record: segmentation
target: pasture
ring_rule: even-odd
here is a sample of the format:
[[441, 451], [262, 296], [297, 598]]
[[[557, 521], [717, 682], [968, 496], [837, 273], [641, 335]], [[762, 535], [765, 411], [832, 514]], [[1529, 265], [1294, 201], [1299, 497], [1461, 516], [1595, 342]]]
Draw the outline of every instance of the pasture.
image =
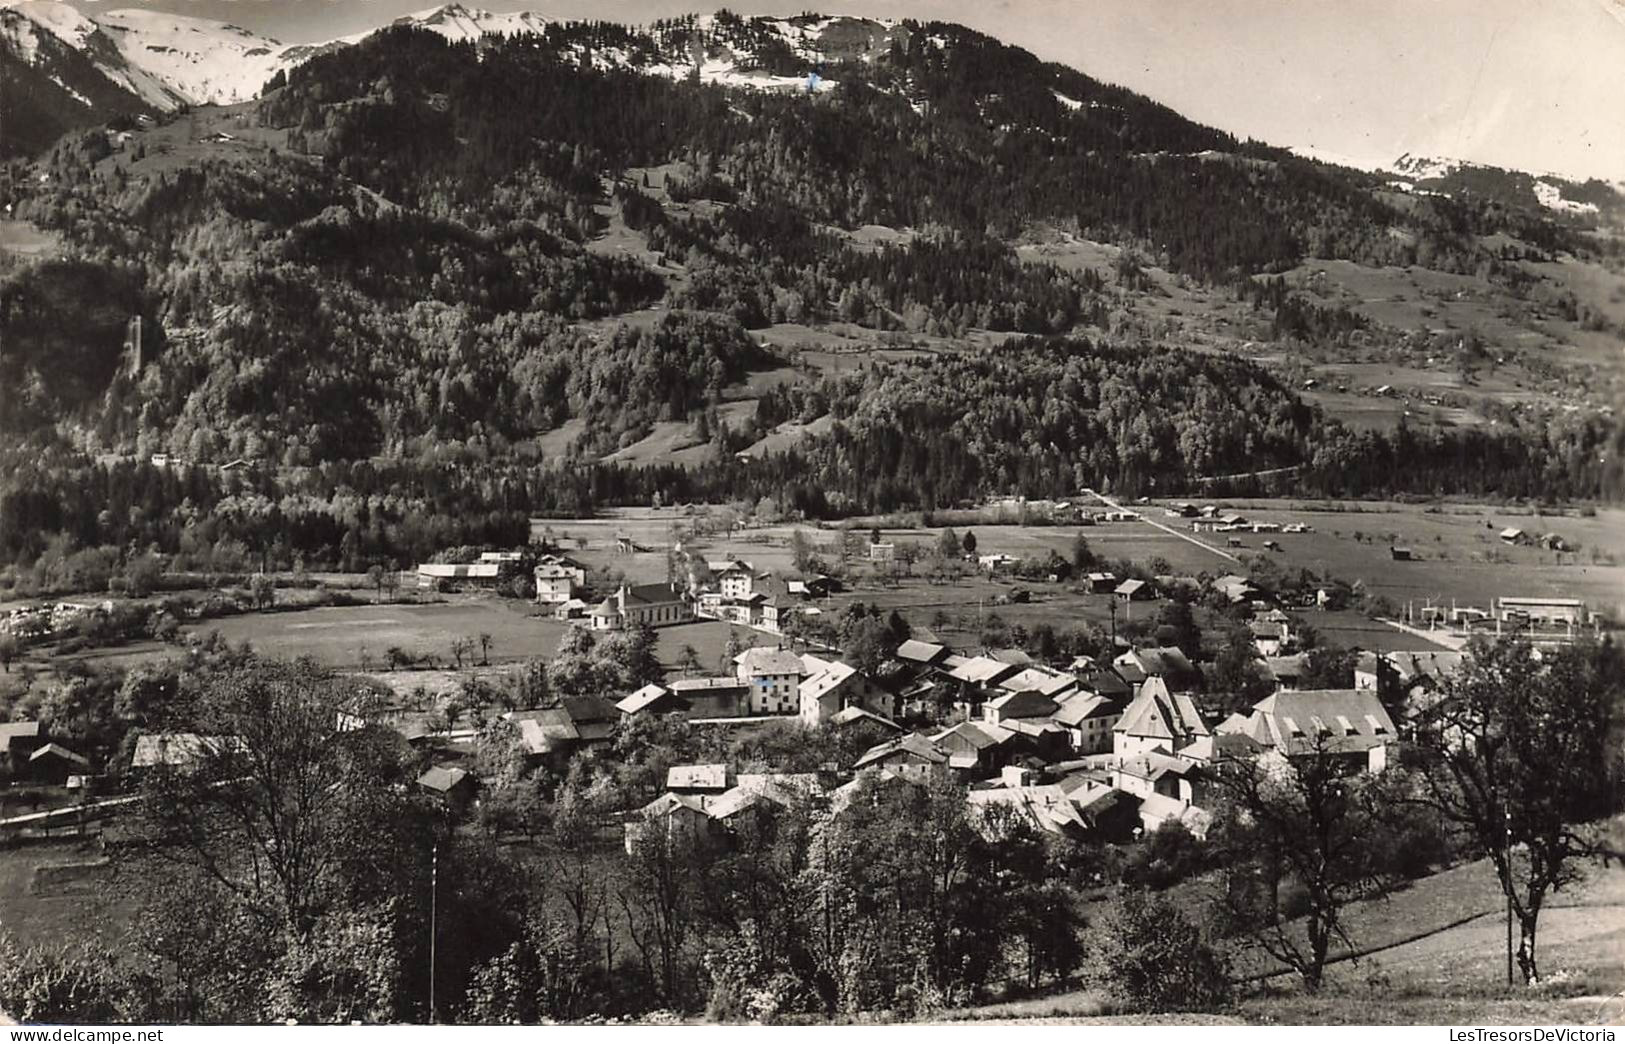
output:
[[[499, 673], [500, 668], [537, 657], [550, 658], [570, 624], [555, 620], [540, 607], [524, 602], [469, 597], [434, 605], [385, 604], [357, 607], [334, 607], [267, 614], [249, 614], [205, 622], [189, 629], [199, 632], [215, 630], [234, 644], [246, 640], [260, 653], [285, 657], [305, 656], [338, 669], [363, 669], [403, 694], [421, 686], [433, 693], [453, 689], [460, 683], [451, 649], [453, 639], [491, 634], [488, 668], [477, 644], [465, 664], [470, 674]], [[707, 672], [717, 667], [727, 643], [729, 625], [711, 620], [658, 629], [657, 655], [668, 668], [674, 667], [685, 644], [694, 646]], [[385, 670], [385, 653], [391, 646], [417, 657], [434, 656], [436, 668], [395, 671]], [[767, 637], [739, 627], [740, 639], [763, 645]]]
[[[348, 668], [384, 663], [386, 650], [394, 646], [416, 656], [433, 655], [443, 665], [454, 663], [450, 645], [455, 637], [473, 638], [482, 633], [491, 634], [490, 661], [497, 664], [517, 662], [532, 657], [551, 654], [565, 625], [550, 618], [527, 615], [539, 608], [523, 602], [468, 598], [441, 604], [417, 605], [402, 603], [323, 608], [263, 614], [249, 614], [207, 621], [185, 629], [189, 632], [217, 631], [232, 644], [246, 641], [261, 654], [285, 657], [307, 656], [328, 666]], [[473, 656], [478, 662], [481, 653], [476, 646]]]
[[119, 881], [112, 865], [106, 862], [99, 839], [66, 839], [0, 847], [0, 928], [22, 945], [56, 946], [67, 940], [101, 938], [129, 923], [135, 908], [127, 893], [127, 882]]

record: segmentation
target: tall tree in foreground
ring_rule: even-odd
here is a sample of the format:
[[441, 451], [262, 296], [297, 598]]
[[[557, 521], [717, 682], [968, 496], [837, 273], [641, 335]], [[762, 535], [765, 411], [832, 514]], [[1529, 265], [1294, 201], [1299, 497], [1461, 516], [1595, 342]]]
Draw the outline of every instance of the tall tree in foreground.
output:
[[1612, 642], [1576, 644], [1557, 650], [1535, 650], [1524, 640], [1476, 644], [1459, 673], [1445, 683], [1443, 697], [1417, 726], [1415, 739], [1422, 752], [1420, 797], [1467, 833], [1493, 864], [1521, 931], [1516, 958], [1525, 983], [1538, 979], [1536, 941], [1540, 912], [1551, 895], [1583, 879], [1586, 859], [1610, 854], [1601, 821], [1621, 808], [1621, 751], [1608, 741], [1625, 697], [1625, 657]]
[[149, 851], [189, 866], [221, 885], [269, 931], [305, 937], [323, 915], [341, 905], [384, 901], [388, 882], [397, 866], [413, 808], [401, 785], [410, 780], [406, 759], [392, 733], [368, 727], [350, 728], [370, 715], [373, 695], [309, 663], [259, 660], [202, 678], [186, 696], [173, 722], [176, 729], [200, 737], [175, 749], [177, 763], [160, 767], [144, 782], [143, 822]]
[[[1224, 800], [1221, 816], [1212, 836], [1218, 864], [1225, 868], [1219, 876], [1218, 918], [1228, 933], [1246, 938], [1254, 947], [1300, 976], [1307, 992], [1318, 991], [1333, 942], [1354, 948], [1342, 911], [1353, 900], [1380, 893], [1389, 882], [1378, 837], [1386, 828], [1385, 811], [1388, 806], [1376, 777], [1348, 772], [1335, 736], [1323, 732], [1308, 739], [1309, 749], [1289, 760], [1274, 753], [1236, 763], [1218, 776]], [[1283, 909], [1283, 890], [1301, 896], [1302, 917]]]

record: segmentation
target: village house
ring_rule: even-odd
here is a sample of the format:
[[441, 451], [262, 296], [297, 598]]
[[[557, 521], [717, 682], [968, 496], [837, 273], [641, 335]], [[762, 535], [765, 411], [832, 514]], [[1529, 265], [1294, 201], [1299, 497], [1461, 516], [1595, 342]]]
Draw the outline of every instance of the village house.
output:
[[777, 633], [784, 630], [791, 614], [802, 610], [798, 599], [790, 593], [787, 582], [776, 576], [771, 576], [762, 579], [752, 597], [750, 624], [755, 627]]
[[1021, 669], [1019, 665], [1003, 662], [990, 656], [978, 656], [964, 661], [947, 672], [951, 678], [966, 685], [984, 688], [995, 686], [998, 682], [1019, 672]]
[[1195, 837], [1204, 838], [1212, 821], [1211, 813], [1198, 807], [1196, 785], [1200, 777], [1200, 766], [1187, 759], [1157, 751], [1147, 751], [1120, 763], [1112, 769], [1110, 779], [1112, 787], [1139, 800], [1138, 811], [1144, 833], [1153, 833], [1169, 822], [1179, 822]]
[[661, 795], [638, 810], [626, 824], [624, 830], [624, 846], [628, 855], [634, 854], [644, 838], [664, 836], [668, 841], [683, 837], [698, 837], [709, 833], [713, 821], [706, 815], [701, 799], [667, 792]]
[[1087, 828], [1086, 838], [1107, 843], [1123, 843], [1133, 840], [1137, 831], [1143, 833], [1144, 829], [1138, 814], [1140, 801], [1132, 795], [1086, 776], [1081, 775], [1064, 778], [1059, 784], [1068, 795], [1075, 809]]
[[1262, 665], [1262, 673], [1278, 688], [1297, 688], [1306, 668], [1307, 656], [1304, 652], [1285, 655], [1265, 656]]
[[1134, 694], [1133, 686], [1114, 670], [1103, 668], [1093, 668], [1080, 671], [1076, 676], [1080, 692], [1101, 696], [1125, 704]]
[[454, 807], [464, 807], [472, 801], [477, 787], [477, 780], [471, 773], [460, 767], [439, 765], [430, 768], [416, 778], [417, 786]]
[[1251, 602], [1259, 597], [1260, 589], [1248, 578], [1234, 574], [1227, 574], [1213, 581], [1213, 588], [1221, 593], [1232, 604]]
[[692, 607], [686, 597], [670, 584], [648, 584], [644, 585], [622, 585], [613, 596], [607, 598], [589, 613], [593, 630], [614, 630], [635, 628], [645, 624], [657, 627], [687, 622], [693, 619]]
[[897, 715], [896, 698], [864, 673], [842, 661], [822, 661], [810, 656], [803, 656], [803, 666], [809, 673], [798, 685], [799, 716], [803, 724], [812, 727], [829, 720], [838, 712], [846, 708], [856, 706], [891, 717]]
[[788, 650], [759, 647], [746, 650], [735, 657], [737, 677], [748, 685], [750, 692], [750, 714], [786, 714], [797, 713], [801, 710], [799, 687], [806, 672], [801, 658]]
[[586, 620], [592, 607], [584, 600], [578, 597], [573, 597], [555, 606], [552, 614], [554, 619], [563, 622], [568, 622], [574, 620]]
[[666, 790], [672, 793], [699, 798], [703, 808], [708, 798], [719, 796], [729, 788], [728, 770], [725, 764], [693, 764], [668, 767], [665, 783]]
[[1113, 753], [1123, 757], [1156, 750], [1171, 754], [1210, 732], [1191, 697], [1185, 693], [1171, 694], [1167, 685], [1159, 676], [1146, 679], [1140, 686], [1138, 693], [1113, 728]]
[[1009, 692], [988, 701], [982, 707], [984, 722], [995, 725], [1005, 724], [1016, 719], [1029, 719], [1048, 718], [1058, 710], [1058, 702], [1038, 690], [1026, 689], [1019, 691]]
[[1290, 760], [1303, 757], [1329, 756], [1347, 765], [1350, 770], [1380, 772], [1386, 767], [1389, 748], [1399, 739], [1393, 721], [1373, 691], [1364, 689], [1332, 690], [1282, 690], [1256, 703], [1249, 715], [1234, 714], [1218, 726], [1218, 733], [1242, 733], [1266, 750], [1276, 752]]
[[752, 595], [757, 576], [747, 562], [731, 561], [722, 571], [712, 574], [721, 598], [728, 600], [744, 600]]
[[576, 597], [577, 590], [584, 587], [586, 582], [586, 571], [582, 566], [568, 559], [558, 556], [549, 555], [540, 560], [533, 571], [533, 576], [537, 603], [556, 605], [567, 603]]
[[840, 581], [822, 574], [818, 574], [798, 579], [786, 580], [786, 589], [789, 594], [803, 600], [813, 600], [825, 598], [841, 590]]
[[1415, 652], [1363, 653], [1357, 658], [1354, 674], [1355, 689], [1373, 692], [1387, 706], [1394, 707], [1408, 720], [1437, 702], [1447, 681], [1459, 671], [1466, 656], [1462, 651], [1431, 650]]
[[948, 772], [948, 754], [928, 738], [917, 733], [909, 733], [895, 739], [876, 745], [858, 758], [853, 767], [856, 772], [872, 768], [886, 770], [904, 779], [921, 783]]
[[1292, 642], [1289, 624], [1259, 619], [1252, 621], [1249, 625], [1255, 647], [1262, 658], [1278, 657], [1287, 649]]
[[1138, 683], [1148, 678], [1160, 678], [1172, 692], [1189, 691], [1199, 686], [1201, 674], [1178, 647], [1169, 646], [1130, 650], [1118, 656], [1112, 664], [1126, 681]]
[[924, 666], [940, 666], [951, 654], [951, 650], [946, 646], [910, 638], [901, 643], [894, 654], [898, 659]]
[[905, 731], [903, 727], [891, 719], [867, 710], [860, 706], [851, 705], [836, 712], [827, 720], [829, 727], [844, 734], [852, 736], [857, 743], [865, 741], [871, 747], [896, 737]]
[[948, 768], [976, 778], [987, 778], [997, 774], [1006, 766], [1029, 749], [1020, 734], [1009, 728], [991, 723], [965, 721], [943, 730], [929, 737], [931, 743], [948, 757]]
[[615, 704], [596, 696], [574, 696], [561, 699], [558, 707], [508, 712], [503, 716], [519, 729], [521, 746], [530, 762], [541, 763], [557, 768], [577, 750], [605, 746], [613, 741], [614, 730], [622, 716]]
[[1002, 839], [993, 832], [1001, 820], [988, 814], [994, 808], [1003, 809], [1041, 832], [1083, 838], [1090, 832], [1090, 825], [1082, 816], [1070, 796], [1057, 784], [1005, 786], [971, 790], [966, 794], [973, 826], [987, 839], [995, 842]]
[[1079, 689], [1078, 680], [1073, 675], [1039, 666], [1031, 666], [999, 681], [995, 687], [1007, 693], [1027, 691], [1036, 691], [1058, 702]]
[[1503, 543], [1513, 546], [1522, 546], [1532, 542], [1530, 535], [1520, 528], [1508, 526], [1499, 532], [1499, 538]]
[[1114, 699], [1087, 693], [1077, 693], [1064, 700], [1050, 717], [1066, 730], [1069, 745], [1074, 752], [1086, 755], [1108, 753], [1113, 750], [1113, 729], [1122, 716], [1124, 705]]
[[706, 800], [704, 810], [714, 823], [737, 829], [741, 819], [752, 814], [774, 814], [781, 810], [804, 807], [817, 792], [816, 783], [813, 792], [769, 776], [748, 777], [741, 774], [738, 784], [717, 797]]

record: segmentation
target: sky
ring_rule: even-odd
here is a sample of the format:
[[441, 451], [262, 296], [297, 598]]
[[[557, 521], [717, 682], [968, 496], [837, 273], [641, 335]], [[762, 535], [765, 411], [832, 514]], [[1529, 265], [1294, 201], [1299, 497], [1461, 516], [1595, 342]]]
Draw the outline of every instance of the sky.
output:
[[[1405, 153], [1625, 181], [1625, 0], [787, 0], [734, 0], [725, 5], [741, 14], [793, 14], [803, 11], [959, 22], [1094, 76], [1145, 93], [1192, 118], [1235, 133], [1365, 166], [1385, 165]], [[321, 41], [368, 28], [435, 4], [434, 0], [72, 0], [86, 12], [135, 6], [224, 20], [289, 43]], [[529, 9], [555, 19], [589, 18], [636, 23], [674, 14], [715, 9], [691, 0], [464, 0], [466, 6], [502, 11]]]

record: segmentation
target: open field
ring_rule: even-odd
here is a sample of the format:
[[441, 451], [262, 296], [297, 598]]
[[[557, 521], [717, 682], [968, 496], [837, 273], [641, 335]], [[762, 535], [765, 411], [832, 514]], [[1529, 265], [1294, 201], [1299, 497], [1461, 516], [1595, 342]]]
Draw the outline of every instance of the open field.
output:
[[61, 238], [55, 233], [40, 229], [30, 221], [0, 220], [0, 264], [11, 258], [20, 261], [34, 260], [57, 252], [61, 247]]
[[259, 653], [285, 657], [306, 656], [335, 667], [358, 667], [364, 649], [373, 661], [382, 663], [386, 649], [393, 646], [418, 655], [433, 654], [444, 664], [452, 663], [450, 644], [454, 637], [491, 633], [490, 661], [505, 664], [552, 653], [565, 626], [550, 618], [535, 618], [525, 614], [538, 608], [527, 603], [492, 599], [426, 605], [392, 604], [356, 607], [333, 607], [268, 614], [250, 614], [208, 621], [186, 629], [197, 632], [217, 631], [232, 644], [247, 640]]
[[[69, 941], [96, 938], [128, 923], [134, 908], [115, 879], [111, 866], [104, 865], [101, 845], [95, 840], [71, 839], [0, 848], [0, 930], [8, 932], [21, 944], [54, 946]], [[55, 868], [76, 865], [81, 868], [70, 872]]]
[[[206, 622], [194, 630], [217, 630], [232, 643], [247, 640], [258, 652], [285, 657], [307, 656], [336, 668], [359, 668], [363, 649], [374, 666], [381, 667], [386, 649], [394, 645], [415, 655], [434, 654], [444, 670], [370, 671], [403, 693], [421, 685], [432, 692], [454, 687], [450, 646], [453, 638], [491, 633], [490, 663], [494, 668], [536, 657], [550, 657], [569, 625], [547, 616], [528, 616], [540, 608], [526, 603], [489, 599], [420, 606], [398, 604], [358, 607], [335, 607], [270, 614], [252, 614]], [[675, 665], [683, 645], [694, 645], [706, 670], [715, 668], [726, 646], [729, 625], [712, 620], [658, 629], [657, 655], [667, 667]], [[767, 637], [739, 627], [741, 639], [763, 644]], [[477, 645], [472, 655], [477, 663], [481, 657]]]
[[[1328, 968], [1324, 990], [1319, 996], [1306, 996], [1290, 975], [1244, 985], [1235, 1009], [1192, 1018], [1203, 1023], [1339, 1024], [1344, 1023], [1427, 1024], [1594, 1024], [1617, 1021], [1623, 1008], [1607, 996], [1625, 984], [1625, 869], [1598, 869], [1580, 888], [1556, 895], [1542, 915], [1539, 956], [1545, 977], [1574, 976], [1590, 996], [1563, 996], [1563, 992], [1505, 988], [1505, 935], [1502, 894], [1488, 862], [1478, 860], [1417, 881], [1387, 897], [1353, 904], [1344, 911], [1348, 927], [1362, 956], [1358, 961], [1339, 960]], [[1061, 993], [946, 1012], [948, 1020], [1007, 1021], [1120, 1021], [1108, 991], [1095, 985]], [[1172, 894], [1195, 908], [1202, 902], [1199, 883], [1178, 887]], [[1244, 959], [1232, 971], [1239, 978], [1255, 974], [1260, 966]], [[1093, 910], [1097, 918], [1107, 914], [1104, 905]]]

